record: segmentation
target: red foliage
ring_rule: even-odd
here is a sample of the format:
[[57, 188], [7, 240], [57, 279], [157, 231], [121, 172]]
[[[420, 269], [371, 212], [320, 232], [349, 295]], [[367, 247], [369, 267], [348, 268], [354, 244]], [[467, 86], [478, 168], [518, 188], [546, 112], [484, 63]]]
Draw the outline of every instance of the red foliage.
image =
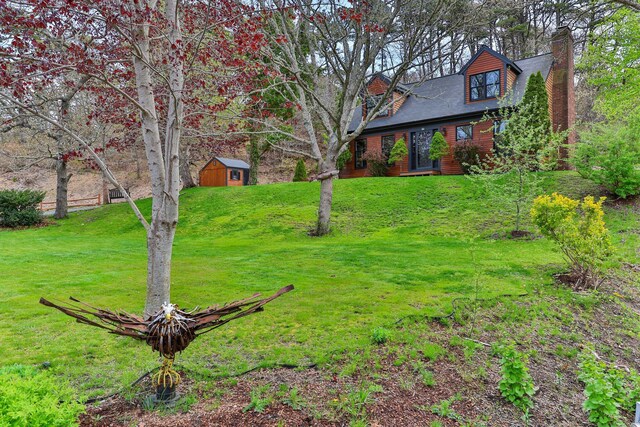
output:
[[[250, 7], [233, 0], [217, 0], [213, 2], [181, 1], [181, 24], [184, 40], [170, 44], [164, 36], [170, 26], [162, 14], [142, 0], [127, 2], [119, 0], [0, 0], [0, 88], [25, 104], [34, 105], [43, 101], [39, 95], [63, 88], [74, 88], [82, 75], [91, 77], [81, 90], [89, 95], [93, 102], [85, 126], [97, 123], [121, 125], [120, 138], [108, 142], [110, 147], [122, 149], [139, 139], [140, 111], [133, 100], [137, 100], [136, 77], [132, 60], [138, 27], [148, 26], [152, 44], [152, 57], [147, 64], [155, 71], [153, 87], [158, 118], [165, 117], [169, 95], [165, 77], [174, 60], [182, 60], [185, 65], [185, 83], [183, 95], [185, 110], [183, 125], [185, 136], [193, 137], [197, 134], [212, 134], [211, 130], [220, 124], [215, 118], [219, 112], [227, 108], [231, 102], [249, 92], [260, 78], [270, 74], [256, 58], [266, 40], [261, 31], [261, 21]], [[218, 141], [204, 136], [203, 143], [210, 144]], [[81, 155], [75, 152], [68, 152], [69, 159]]]

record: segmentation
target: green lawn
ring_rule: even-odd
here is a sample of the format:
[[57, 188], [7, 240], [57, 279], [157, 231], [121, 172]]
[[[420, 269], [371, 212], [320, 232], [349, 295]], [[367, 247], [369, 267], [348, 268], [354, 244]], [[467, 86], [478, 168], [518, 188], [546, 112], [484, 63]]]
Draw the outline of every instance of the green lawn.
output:
[[[292, 183], [239, 188], [199, 188], [185, 191], [181, 198], [181, 216], [174, 248], [172, 301], [185, 308], [225, 302], [260, 292], [269, 293], [287, 284], [294, 283], [296, 290], [267, 305], [265, 312], [236, 321], [195, 341], [178, 360], [178, 365], [203, 375], [232, 372], [258, 364], [323, 362], [371, 344], [371, 330], [406, 315], [447, 312], [453, 297], [473, 293], [476, 275], [479, 279], [481, 296], [523, 293], [533, 284], [551, 283], [551, 274], [561, 269], [562, 259], [546, 239], [512, 240], [503, 238], [514, 220], [502, 207], [477, 193], [472, 182], [463, 177], [342, 179], [335, 184], [333, 234], [324, 238], [307, 237], [307, 231], [313, 224], [319, 192], [318, 183]], [[120, 387], [159, 363], [146, 345], [108, 334], [100, 330], [72, 322], [69, 317], [38, 304], [39, 296], [61, 300], [71, 295], [97, 306], [139, 312], [143, 309], [146, 272], [144, 232], [127, 205], [116, 205], [76, 214], [45, 228], [0, 233], [0, 364], [50, 362], [57, 372], [67, 374], [85, 393], [100, 394]], [[618, 249], [617, 258], [637, 262], [636, 248], [640, 243], [638, 233], [619, 233], [639, 226], [630, 208], [608, 209], [607, 221]], [[547, 174], [546, 187], [574, 197], [599, 190], [572, 173]], [[150, 200], [139, 201], [143, 211], [149, 212]]]

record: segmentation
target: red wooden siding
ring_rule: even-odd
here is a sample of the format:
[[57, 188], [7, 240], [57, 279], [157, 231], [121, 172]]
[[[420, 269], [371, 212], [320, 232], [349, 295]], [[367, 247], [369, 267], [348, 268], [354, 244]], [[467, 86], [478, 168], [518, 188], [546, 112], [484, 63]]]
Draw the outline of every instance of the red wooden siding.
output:
[[[384, 80], [379, 77], [375, 77], [369, 85], [367, 89], [369, 95], [380, 95], [385, 93], [388, 87], [388, 84]], [[390, 114], [392, 115], [396, 113], [405, 101], [406, 97], [400, 93], [395, 91], [392, 93], [393, 103], [390, 110]], [[366, 102], [363, 102], [362, 109], [363, 115], [367, 114], [366, 106]]]
[[225, 174], [226, 168], [223, 164], [216, 160], [213, 160], [206, 165], [200, 172], [199, 176], [199, 180], [200, 186], [226, 186]]
[[499, 70], [500, 74], [500, 96], [504, 95], [504, 63], [498, 58], [487, 52], [483, 52], [474, 62], [470, 64], [466, 71], [465, 78], [465, 95], [466, 103], [475, 102], [482, 102], [485, 100], [470, 101], [469, 79], [471, 75], [489, 71]]
[[507, 69], [507, 90], [511, 90], [513, 87], [517, 76], [514, 70], [509, 67]]
[[231, 176], [232, 172], [235, 169], [229, 168], [227, 170], [227, 186], [242, 186], [243, 184], [244, 172], [246, 172], [242, 169], [236, 169], [239, 171], [240, 175], [238, 180], [233, 180]]
[[[455, 145], [460, 142], [456, 142], [456, 126], [472, 124], [470, 121], [462, 121], [458, 122], [453, 122], [440, 127], [441, 133], [444, 128], [444, 136], [450, 148], [449, 154], [445, 156], [440, 160], [441, 164], [440, 171], [443, 175], [459, 174], [463, 173], [461, 166], [454, 158], [453, 154]], [[493, 147], [493, 122], [490, 120], [474, 124], [472, 142], [479, 146], [481, 156], [489, 154]], [[340, 177], [345, 178], [352, 178], [370, 176], [368, 169], [355, 169], [355, 143], [352, 142], [349, 148], [352, 156], [350, 160], [340, 173]], [[382, 147], [382, 137], [393, 133], [387, 132], [359, 138], [367, 140], [367, 151], [373, 150], [377, 151], [381, 151]], [[389, 168], [388, 176], [398, 176], [405, 173], [410, 173], [409, 164], [409, 156], [406, 157]], [[396, 140], [403, 138], [408, 149], [410, 148], [409, 140], [410, 136], [409, 132], [405, 131], [395, 131], [393, 134]], [[429, 128], [428, 124], [425, 128]]]
[[199, 186], [242, 186], [244, 181], [244, 175], [246, 171], [242, 169], [237, 169], [240, 173], [240, 180], [232, 180], [231, 176], [233, 168], [228, 168], [219, 161], [215, 159], [206, 164], [199, 174]]
[[[445, 156], [441, 159], [441, 165], [440, 170], [443, 175], [462, 174], [463, 172], [461, 165], [454, 159], [454, 149], [456, 145], [462, 143], [462, 141], [456, 141], [456, 127], [463, 125], [471, 125], [472, 123], [468, 121], [464, 121], [445, 125], [445, 138], [449, 146], [449, 154]], [[472, 137], [471, 141], [479, 147], [481, 157], [490, 153], [493, 147], [493, 123], [490, 119], [473, 125]]]

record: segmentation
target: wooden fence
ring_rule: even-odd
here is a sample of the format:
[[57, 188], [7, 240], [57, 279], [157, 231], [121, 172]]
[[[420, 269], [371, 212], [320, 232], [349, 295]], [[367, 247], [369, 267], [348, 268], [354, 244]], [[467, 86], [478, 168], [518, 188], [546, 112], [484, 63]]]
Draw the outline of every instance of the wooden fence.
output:
[[[89, 198], [71, 199], [68, 200], [68, 208], [98, 206], [102, 204], [102, 196], [100, 193], [98, 196]], [[54, 210], [56, 203], [55, 201], [51, 202], [41, 202], [38, 208], [42, 211]]]

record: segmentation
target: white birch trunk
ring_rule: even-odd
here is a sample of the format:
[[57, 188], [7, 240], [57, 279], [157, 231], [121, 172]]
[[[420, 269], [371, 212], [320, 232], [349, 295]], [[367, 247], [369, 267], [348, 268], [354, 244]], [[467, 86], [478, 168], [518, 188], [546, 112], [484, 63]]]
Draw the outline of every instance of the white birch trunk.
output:
[[172, 249], [178, 218], [178, 201], [180, 185], [179, 160], [179, 146], [181, 131], [181, 125], [184, 113], [182, 95], [184, 79], [181, 33], [177, 0], [168, 0], [166, 4], [165, 14], [169, 27], [167, 36], [169, 45], [176, 47], [167, 53], [169, 60], [169, 100], [163, 153], [160, 139], [159, 124], [155, 103], [151, 70], [147, 64], [151, 63], [150, 54], [149, 25], [141, 25], [136, 35], [136, 42], [139, 56], [133, 56], [139, 105], [143, 107], [141, 114], [142, 132], [151, 180], [152, 198], [152, 218], [147, 233], [148, 263], [147, 282], [147, 292], [144, 315], [148, 316], [159, 310], [162, 304], [170, 301], [171, 263]]

